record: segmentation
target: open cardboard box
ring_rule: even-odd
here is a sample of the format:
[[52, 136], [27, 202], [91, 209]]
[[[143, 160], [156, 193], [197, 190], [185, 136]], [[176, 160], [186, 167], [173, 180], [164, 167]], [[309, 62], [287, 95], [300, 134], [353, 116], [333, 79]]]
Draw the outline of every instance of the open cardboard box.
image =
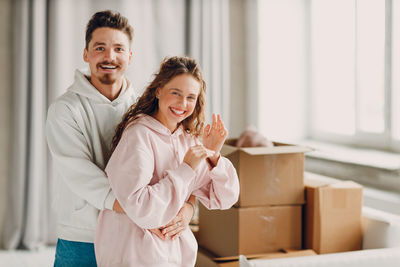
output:
[[233, 207], [227, 210], [209, 210], [199, 204], [199, 212], [200, 218], [199, 231], [196, 235], [199, 245], [220, 257], [233, 256], [241, 254], [258, 254], [278, 251], [282, 249], [301, 249], [302, 243], [302, 205], [267, 206], [240, 208]]
[[304, 204], [304, 186], [303, 182], [304, 164], [304, 153], [312, 150], [311, 148], [274, 142], [274, 147], [244, 147], [240, 148], [236, 147], [236, 139], [228, 139], [221, 150], [221, 154], [229, 159], [233, 164], [237, 171], [240, 184], [240, 193], [239, 200], [235, 206], [240, 207], [260, 206], [269, 205], [283, 205]]

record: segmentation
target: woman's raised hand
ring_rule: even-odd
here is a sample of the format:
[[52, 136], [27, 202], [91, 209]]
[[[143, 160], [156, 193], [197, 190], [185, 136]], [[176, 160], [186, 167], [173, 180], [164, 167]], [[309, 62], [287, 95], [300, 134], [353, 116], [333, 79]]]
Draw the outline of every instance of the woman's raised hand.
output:
[[224, 125], [220, 115], [217, 115], [213, 114], [212, 119], [212, 123], [211, 125], [209, 124], [205, 127], [203, 135], [203, 145], [208, 149], [213, 151], [214, 153], [215, 154], [209, 157], [211, 161], [214, 165], [215, 166], [218, 161], [220, 155], [220, 151], [225, 141], [228, 134], [228, 132]]

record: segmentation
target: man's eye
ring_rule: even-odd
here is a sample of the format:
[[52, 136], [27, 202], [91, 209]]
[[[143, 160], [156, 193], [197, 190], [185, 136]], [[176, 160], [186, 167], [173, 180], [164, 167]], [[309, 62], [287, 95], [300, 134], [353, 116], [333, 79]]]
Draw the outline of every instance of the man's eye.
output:
[[179, 93], [177, 92], [172, 92], [173, 95], [179, 95]]
[[102, 47], [96, 47], [95, 50], [98, 51], [104, 51], [104, 48]]
[[115, 49], [117, 52], [121, 52], [125, 50], [124, 49], [120, 47], [119, 47]]

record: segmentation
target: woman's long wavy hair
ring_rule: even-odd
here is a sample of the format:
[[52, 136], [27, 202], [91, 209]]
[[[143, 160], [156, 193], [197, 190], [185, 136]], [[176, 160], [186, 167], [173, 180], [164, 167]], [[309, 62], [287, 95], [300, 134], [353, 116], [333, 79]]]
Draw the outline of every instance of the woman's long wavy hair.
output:
[[197, 99], [195, 108], [192, 114], [180, 123], [186, 132], [198, 137], [202, 132], [204, 127], [205, 117], [206, 84], [203, 77], [200, 67], [194, 59], [185, 56], [183, 57], [172, 57], [164, 59], [160, 66], [159, 72], [155, 74], [154, 80], [150, 84], [136, 103], [132, 105], [124, 115], [122, 120], [116, 128], [115, 134], [112, 140], [112, 144], [111, 151], [114, 151], [121, 138], [123, 132], [128, 126], [142, 115], [144, 114], [152, 116], [155, 115], [158, 110], [158, 100], [156, 96], [157, 89], [161, 88], [175, 77], [184, 74], [191, 74], [200, 84], [200, 91]]

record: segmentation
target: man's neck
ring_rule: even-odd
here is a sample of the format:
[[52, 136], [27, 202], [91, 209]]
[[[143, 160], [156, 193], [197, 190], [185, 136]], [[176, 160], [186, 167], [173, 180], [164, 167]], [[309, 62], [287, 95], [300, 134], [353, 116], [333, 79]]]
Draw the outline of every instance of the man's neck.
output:
[[115, 82], [112, 84], [105, 84], [101, 83], [98, 79], [90, 79], [90, 83], [103, 95], [111, 101], [112, 101], [117, 98], [121, 91], [123, 83], [123, 79], [119, 79], [121, 80]]

